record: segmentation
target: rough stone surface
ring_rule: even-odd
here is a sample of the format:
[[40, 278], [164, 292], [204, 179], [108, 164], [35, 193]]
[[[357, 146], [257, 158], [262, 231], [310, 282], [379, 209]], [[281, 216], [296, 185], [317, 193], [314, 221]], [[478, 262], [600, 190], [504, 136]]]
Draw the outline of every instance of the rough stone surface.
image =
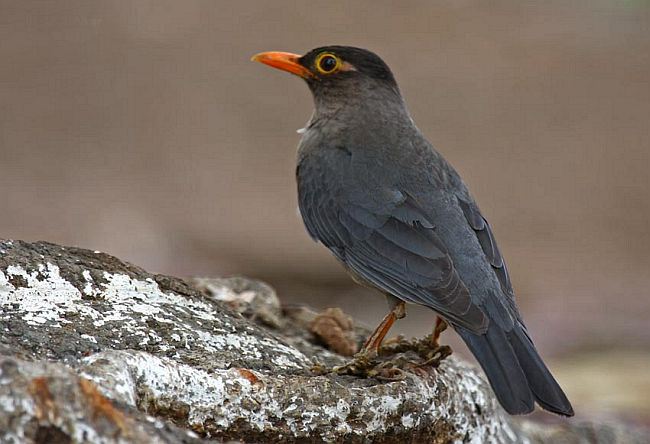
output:
[[[437, 368], [415, 366], [394, 381], [313, 372], [311, 367], [341, 365], [346, 358], [325, 348], [310, 329], [318, 315], [305, 307], [280, 307], [278, 299], [270, 286], [243, 278], [193, 281], [195, 286], [176, 278], [152, 274], [103, 253], [38, 242], [0, 241], [0, 442], [163, 442], [206, 442], [211, 439], [250, 442], [532, 442], [556, 442], [559, 435], [568, 442], [597, 442], [588, 437], [620, 437], [607, 427], [568, 426], [555, 432], [513, 419], [502, 411], [477, 370], [451, 356]], [[348, 326], [346, 338], [359, 344], [364, 331]], [[381, 360], [417, 359], [407, 351], [398, 356], [381, 356]]]
[[233, 310], [241, 314], [248, 319], [273, 328], [280, 328], [284, 325], [279, 298], [273, 288], [261, 281], [240, 277], [231, 277], [229, 278], [192, 278], [190, 283], [210, 298], [223, 303]]
[[0, 443], [65, 443], [82, 442], [95, 443], [126, 442], [149, 443], [165, 442], [198, 443], [202, 440], [193, 432], [179, 429], [163, 419], [156, 418], [110, 400], [103, 396], [93, 382], [78, 375], [73, 369], [61, 364], [42, 361], [30, 362], [8, 357], [0, 357]]
[[165, 276], [149, 274], [139, 268], [102, 253], [73, 248], [66, 248], [43, 242], [33, 243], [4, 241], [0, 245], [0, 326], [5, 333], [0, 340], [0, 352], [4, 349], [16, 355], [33, 359], [49, 358], [73, 364], [85, 356], [102, 350], [119, 349], [141, 350], [160, 356], [171, 357], [179, 362], [209, 371], [236, 366], [275, 372], [301, 372], [309, 362], [305, 355], [279, 341], [267, 332], [221, 304], [206, 298], [200, 292], [181, 280]]

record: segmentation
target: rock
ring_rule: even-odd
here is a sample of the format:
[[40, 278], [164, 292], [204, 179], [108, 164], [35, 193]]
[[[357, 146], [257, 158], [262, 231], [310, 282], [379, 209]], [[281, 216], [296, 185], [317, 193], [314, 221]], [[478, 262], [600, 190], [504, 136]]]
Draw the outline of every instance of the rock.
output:
[[195, 433], [177, 428], [170, 422], [147, 415], [137, 410], [110, 400], [101, 394], [96, 384], [78, 375], [76, 371], [62, 364], [39, 361], [25, 361], [9, 357], [0, 357], [0, 442], [5, 443], [15, 443], [34, 442], [38, 443], [111, 442], [121, 438], [127, 442], [148, 443], [164, 442], [197, 443], [202, 442]]
[[279, 299], [276, 294], [275, 290], [266, 283], [256, 280], [240, 277], [233, 277], [229, 278], [191, 278], [191, 284], [212, 299], [223, 303], [233, 310], [241, 314], [249, 320], [259, 322], [270, 327], [279, 328], [283, 326], [283, 321]]
[[245, 367], [276, 372], [298, 372], [311, 362], [305, 355], [281, 342], [269, 333], [218, 302], [209, 300], [199, 291], [180, 279], [146, 273], [141, 269], [102, 253], [56, 246], [48, 243], [2, 242], [0, 248], [0, 302], [3, 309], [0, 322], [7, 333], [0, 341], [0, 346], [14, 355], [31, 359], [50, 359], [74, 364], [87, 355], [104, 350], [123, 349], [141, 350], [160, 356], [171, 357], [177, 361], [208, 371], [233, 367]]
[[[314, 364], [329, 366], [342, 364], [346, 358], [321, 346], [310, 329], [318, 315], [303, 307], [280, 307], [276, 294], [266, 285], [243, 278], [193, 281], [195, 286], [178, 278], [151, 274], [106, 254], [42, 242], [0, 241], [0, 442], [206, 442], [211, 439], [251, 442], [550, 442], [558, 436], [544, 435], [534, 424], [513, 419], [502, 411], [486, 383], [473, 367], [451, 356], [438, 367], [405, 372], [401, 380], [385, 382], [374, 379], [312, 372]], [[329, 311], [348, 340], [359, 344], [363, 331], [350, 325], [343, 313]], [[566, 427], [561, 436], [587, 437], [583, 429]], [[406, 350], [399, 359], [416, 359]]]
[[531, 444], [589, 444], [593, 443], [604, 444], [641, 444], [648, 443], [650, 434], [648, 430], [628, 426], [618, 423], [596, 423], [579, 421], [574, 423], [566, 423], [558, 425], [538, 424], [528, 421], [521, 423], [522, 435], [526, 436], [526, 441]]

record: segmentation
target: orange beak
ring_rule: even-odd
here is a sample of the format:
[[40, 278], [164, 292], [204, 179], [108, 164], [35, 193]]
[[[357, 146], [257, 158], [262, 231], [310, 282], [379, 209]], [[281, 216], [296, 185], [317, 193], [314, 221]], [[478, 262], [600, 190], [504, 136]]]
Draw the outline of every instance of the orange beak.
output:
[[265, 52], [254, 55], [251, 60], [259, 62], [281, 70], [283, 70], [299, 76], [303, 78], [307, 78], [313, 75], [309, 70], [298, 63], [298, 59], [302, 56], [291, 53], [270, 51], [272, 52]]

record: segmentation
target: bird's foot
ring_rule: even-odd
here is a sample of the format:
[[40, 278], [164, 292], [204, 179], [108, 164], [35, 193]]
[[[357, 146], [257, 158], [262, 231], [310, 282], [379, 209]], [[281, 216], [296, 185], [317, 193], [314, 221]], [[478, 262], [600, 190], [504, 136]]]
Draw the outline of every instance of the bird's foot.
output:
[[379, 349], [365, 349], [355, 355], [352, 360], [344, 364], [330, 369], [317, 364], [311, 370], [318, 374], [332, 374], [356, 376], [363, 378], [373, 378], [383, 381], [398, 381], [404, 379], [409, 371], [421, 371], [427, 367], [437, 368], [444, 359], [453, 353], [449, 346], [434, 345], [431, 335], [419, 340], [406, 340], [402, 335], [386, 341]]
[[343, 365], [332, 368], [331, 373], [335, 373], [339, 375], [347, 375], [356, 376], [364, 378], [374, 378], [384, 381], [397, 381], [406, 378], [406, 372], [401, 368], [405, 363], [397, 360], [383, 360], [378, 359], [378, 353], [374, 350], [367, 350], [356, 354], [352, 360]]
[[346, 375], [367, 376], [368, 370], [375, 366], [377, 363], [375, 359], [377, 355], [375, 351], [366, 350], [358, 353], [349, 361], [342, 365], [333, 367], [328, 373], [335, 373], [341, 375]]
[[425, 367], [429, 366], [437, 368], [444, 359], [451, 355], [453, 351], [449, 345], [440, 345], [438, 341], [439, 332], [434, 332], [433, 334], [426, 337], [423, 340], [419, 341], [417, 351], [419, 355], [425, 361], [417, 365], [420, 367]]
[[421, 339], [406, 340], [401, 336], [395, 339], [388, 341], [380, 348], [379, 353], [381, 356], [413, 353], [418, 356], [414, 359], [409, 360], [409, 364], [420, 368], [430, 366], [436, 368], [447, 357], [452, 354], [452, 348], [446, 345], [439, 345], [433, 334]]
[[429, 357], [423, 362], [416, 364], [417, 367], [429, 367], [437, 368], [444, 359], [452, 354], [453, 352], [450, 346], [445, 345], [439, 346], [432, 349], [425, 355]]

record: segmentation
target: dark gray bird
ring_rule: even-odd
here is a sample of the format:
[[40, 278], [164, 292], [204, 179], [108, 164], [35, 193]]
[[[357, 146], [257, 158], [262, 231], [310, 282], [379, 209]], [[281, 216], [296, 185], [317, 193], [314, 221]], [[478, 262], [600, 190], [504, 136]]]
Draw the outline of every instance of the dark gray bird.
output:
[[516, 305], [513, 290], [506, 266], [489, 225], [459, 175], [422, 135], [409, 114], [391, 70], [377, 55], [364, 49], [341, 46], [316, 48], [303, 56], [279, 52], [265, 52], [252, 59], [292, 73], [305, 79], [313, 95], [316, 109], [303, 132], [298, 152], [297, 178], [300, 211], [309, 234], [328, 248], [356, 279], [379, 290], [387, 296], [391, 310], [365, 344], [365, 350], [378, 347], [394, 321], [405, 315], [404, 302], [430, 307], [457, 331], [483, 368], [500, 403], [511, 414], [530, 413], [536, 401], [542, 408], [561, 415], [573, 416], [572, 406], [535, 349]]

